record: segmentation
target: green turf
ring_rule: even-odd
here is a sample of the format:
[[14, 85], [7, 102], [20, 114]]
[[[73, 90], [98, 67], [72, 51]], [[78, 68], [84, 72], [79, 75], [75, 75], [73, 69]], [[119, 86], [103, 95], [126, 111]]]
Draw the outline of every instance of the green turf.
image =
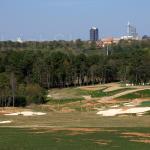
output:
[[150, 101], [144, 101], [146, 102], [142, 102], [140, 105], [140, 107], [150, 107]]
[[[53, 109], [58, 110], [60, 110], [65, 107], [70, 109], [73, 111], [85, 112], [90, 111], [95, 111], [95, 109], [83, 107], [80, 106], [83, 106], [85, 101], [83, 100], [86, 100], [85, 96], [88, 96], [94, 98], [100, 98], [109, 96], [113, 96], [114, 95], [131, 89], [129, 88], [125, 88], [112, 91], [108, 92], [103, 91], [108, 88], [104, 87], [102, 88], [104, 89], [92, 91], [80, 89], [81, 88], [70, 88], [60, 89], [60, 93], [57, 88], [52, 90], [48, 93], [51, 95], [51, 98], [48, 98], [48, 104], [54, 107], [53, 108]], [[95, 100], [91, 99], [93, 103], [97, 103], [95, 102], [93, 101]], [[78, 103], [73, 103], [76, 102]], [[101, 105], [100, 106], [101, 108]]]
[[51, 132], [51, 129], [38, 129], [34, 130], [28, 129], [6, 128], [0, 128], [0, 150], [149, 150], [150, 146], [150, 144], [146, 143], [131, 142], [130, 140], [137, 140], [142, 138], [143, 139], [150, 140], [150, 138], [134, 137], [122, 137], [122, 133], [125, 132], [135, 132], [146, 133], [150, 133], [150, 128], [115, 128], [101, 129], [98, 131], [89, 132], [81, 131], [76, 132], [65, 130], [65, 129], [61, 131], [55, 131]]
[[84, 94], [91, 95], [91, 97], [96, 98], [101, 97], [112, 96], [119, 93], [126, 91], [131, 90], [130, 88], [125, 88], [112, 91], [108, 92], [104, 92], [104, 91], [106, 88], [105, 89], [93, 91], [81, 91], [84, 92], [86, 93]]
[[144, 90], [136, 92], [129, 94], [119, 97], [117, 98], [120, 99], [130, 99], [143, 98], [149, 98], [150, 96], [150, 90], [146, 89], [148, 90]]
[[[85, 96], [85, 95], [90, 95], [92, 98], [100, 98], [100, 97], [113, 96], [114, 95], [131, 89], [129, 88], [118, 89], [118, 90], [110, 91], [110, 92], [104, 92], [105, 89], [107, 88], [105, 88], [101, 90], [96, 90], [96, 91], [88, 91], [88, 90], [82, 90], [77, 88], [66, 88], [66, 89], [61, 90], [61, 93], [63, 94], [60, 96], [61, 97], [62, 96], [63, 97], [58, 99], [58, 98], [54, 98], [52, 97], [52, 98], [49, 98], [49, 100], [48, 100], [50, 104], [66, 104], [66, 103], [77, 102], [77, 101], [81, 101], [84, 100], [83, 96]], [[70, 96], [70, 93], [74, 93], [72, 94], [72, 97]], [[57, 90], [55, 91], [55, 93], [57, 93]], [[64, 97], [62, 95], [64, 95]], [[54, 91], [53, 92], [54, 93]], [[68, 97], [67, 97], [68, 96]]]

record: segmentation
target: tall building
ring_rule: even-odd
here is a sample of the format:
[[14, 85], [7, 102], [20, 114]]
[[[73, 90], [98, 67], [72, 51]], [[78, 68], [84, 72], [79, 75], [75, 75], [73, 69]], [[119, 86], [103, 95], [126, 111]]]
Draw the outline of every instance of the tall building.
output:
[[136, 28], [137, 27], [132, 26], [128, 21], [127, 28], [127, 35], [121, 37], [121, 39], [126, 40], [140, 40], [141, 39], [138, 34]]
[[20, 38], [21, 37], [17, 38], [16, 42], [21, 43], [23, 43], [22, 39]]
[[99, 32], [98, 28], [94, 27], [93, 26], [90, 30], [90, 40], [93, 41], [98, 41], [99, 39]]
[[129, 21], [127, 27], [127, 32], [128, 36], [133, 36], [131, 37], [136, 38], [138, 35], [136, 29], [136, 27], [132, 26]]

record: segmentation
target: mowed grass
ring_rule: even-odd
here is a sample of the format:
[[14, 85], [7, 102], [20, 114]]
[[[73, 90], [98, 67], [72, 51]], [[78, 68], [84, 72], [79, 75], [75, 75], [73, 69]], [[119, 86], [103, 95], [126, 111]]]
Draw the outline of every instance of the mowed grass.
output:
[[133, 100], [131, 99], [142, 98], [150, 98], [150, 90], [148, 89], [146, 90], [144, 90], [136, 92], [129, 94], [128, 94], [117, 98], [120, 99], [128, 99], [126, 100], [130, 99]]
[[[150, 143], [147, 141], [150, 141], [150, 137], [148, 136], [150, 132], [150, 128], [81, 128], [65, 129], [67, 128], [61, 129], [56, 129], [46, 128], [42, 129], [38, 128], [28, 129], [6, 128], [0, 128], [0, 150], [136, 150], [149, 150], [150, 146]], [[124, 133], [129, 133], [133, 136], [125, 136]]]

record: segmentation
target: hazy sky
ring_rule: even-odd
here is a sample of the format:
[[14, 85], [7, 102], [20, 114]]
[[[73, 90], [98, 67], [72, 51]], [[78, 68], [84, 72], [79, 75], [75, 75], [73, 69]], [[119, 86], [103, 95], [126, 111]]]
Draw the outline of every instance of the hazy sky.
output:
[[146, 34], [150, 35], [150, 0], [0, 0], [0, 40], [15, 39], [19, 36], [25, 40], [54, 40], [61, 39], [70, 40], [79, 38], [84, 39], [89, 39], [89, 29], [91, 26], [95, 26], [99, 28], [100, 32], [100, 37], [108, 37], [112, 36], [119, 37], [126, 34], [126, 27], [128, 20], [132, 24], [136, 26], [139, 34], [142, 35]]

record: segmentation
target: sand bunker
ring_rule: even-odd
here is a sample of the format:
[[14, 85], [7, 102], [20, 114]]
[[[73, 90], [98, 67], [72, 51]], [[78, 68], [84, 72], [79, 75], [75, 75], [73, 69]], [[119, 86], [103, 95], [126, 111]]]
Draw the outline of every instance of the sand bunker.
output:
[[0, 124], [7, 124], [13, 122], [11, 121], [0, 121]]
[[150, 111], [150, 107], [134, 107], [136, 108], [122, 109], [110, 109], [102, 111], [99, 111], [97, 114], [104, 116], [113, 116], [127, 114], [136, 114], [140, 115], [145, 113], [146, 112]]
[[19, 112], [7, 114], [4, 115], [9, 116], [16, 116], [20, 115], [27, 116], [39, 116], [46, 115], [46, 113], [39, 112], [25, 111], [23, 112]]

